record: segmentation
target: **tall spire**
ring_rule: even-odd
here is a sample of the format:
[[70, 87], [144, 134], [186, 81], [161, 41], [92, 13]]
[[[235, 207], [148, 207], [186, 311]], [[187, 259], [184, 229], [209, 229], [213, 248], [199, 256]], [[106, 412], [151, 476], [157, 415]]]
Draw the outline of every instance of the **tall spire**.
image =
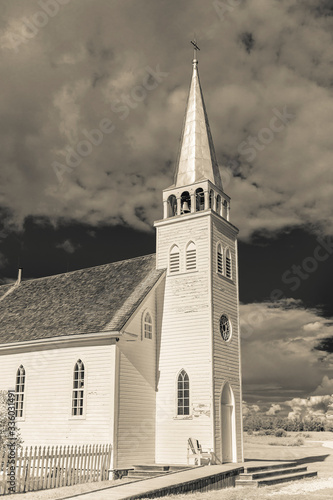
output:
[[200, 50], [195, 43], [191, 42], [194, 46], [193, 72], [186, 109], [178, 159], [176, 167], [175, 182], [175, 186], [184, 186], [207, 178], [222, 190], [222, 184], [209, 125], [208, 119], [199, 78], [198, 67], [198, 61], [196, 58], [197, 50]]

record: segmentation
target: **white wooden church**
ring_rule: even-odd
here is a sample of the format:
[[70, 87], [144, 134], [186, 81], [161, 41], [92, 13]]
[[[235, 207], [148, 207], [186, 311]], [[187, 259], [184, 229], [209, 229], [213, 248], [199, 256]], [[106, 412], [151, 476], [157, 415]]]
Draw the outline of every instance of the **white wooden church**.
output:
[[174, 182], [163, 193], [163, 219], [156, 221], [156, 254], [43, 278], [23, 281], [0, 287], [0, 391], [15, 388], [17, 422], [25, 445], [52, 445], [113, 444], [112, 469], [143, 463], [183, 464], [187, 461], [188, 438], [199, 440], [203, 450], [211, 450], [213, 463], [243, 461], [237, 245], [237, 228], [230, 223], [230, 199], [223, 190], [198, 74], [198, 63], [195, 58]]

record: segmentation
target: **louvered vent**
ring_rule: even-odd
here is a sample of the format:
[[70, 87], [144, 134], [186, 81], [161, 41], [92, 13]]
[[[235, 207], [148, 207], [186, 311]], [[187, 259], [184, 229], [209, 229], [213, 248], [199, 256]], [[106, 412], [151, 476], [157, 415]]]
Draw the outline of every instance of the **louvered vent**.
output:
[[187, 247], [186, 250], [186, 270], [190, 271], [191, 270], [195, 270], [196, 268], [196, 247], [194, 243], [192, 242], [190, 242]]
[[229, 250], [226, 255], [226, 276], [231, 279], [232, 277], [232, 266], [230, 252]]
[[217, 271], [219, 274], [223, 274], [223, 256], [221, 247], [219, 247], [217, 253]]
[[189, 270], [195, 270], [196, 268], [196, 249], [188, 249], [186, 255], [186, 269]]
[[176, 249], [173, 249], [170, 255], [170, 273], [172, 273], [179, 272], [180, 268], [180, 257], [178, 248], [174, 248]]

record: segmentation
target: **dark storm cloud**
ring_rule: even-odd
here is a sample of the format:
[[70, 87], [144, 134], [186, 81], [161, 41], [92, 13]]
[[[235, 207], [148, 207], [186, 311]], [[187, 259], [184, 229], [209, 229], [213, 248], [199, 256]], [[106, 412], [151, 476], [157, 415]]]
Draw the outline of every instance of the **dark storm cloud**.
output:
[[247, 32], [242, 34], [241, 33], [240, 39], [244, 46], [247, 53], [250, 53], [253, 48], [255, 41], [253, 37], [252, 33]]
[[323, 351], [329, 353], [333, 353], [333, 337], [327, 337], [329, 338], [320, 339], [318, 343], [314, 348], [316, 350]]
[[[0, 83], [2, 117], [0, 143], [2, 192], [0, 198], [1, 205], [10, 209], [13, 221], [20, 225], [27, 215], [90, 223], [124, 223], [142, 230], [150, 230], [152, 221], [161, 217], [161, 190], [171, 184], [191, 70], [191, 50], [189, 42], [195, 31], [202, 48], [200, 55], [200, 72], [218, 158], [237, 158], [239, 168], [233, 177], [233, 163], [224, 165], [225, 190], [234, 199], [232, 220], [241, 230], [241, 238], [246, 239], [257, 229], [274, 231], [289, 225], [321, 226], [327, 233], [332, 231], [332, 193], [331, 170], [333, 105], [329, 87], [333, 82], [330, 1], [318, 6], [315, 0], [295, 4], [292, 9], [287, 1], [245, 1], [221, 14], [214, 3], [163, 1], [78, 0], [49, 2], [59, 7], [54, 15], [48, 14], [43, 26], [43, 1], [8, 2], [1, 0], [1, 74], [5, 76]], [[61, 186], [52, 164], [56, 161], [64, 166]], [[112, 124], [99, 141], [102, 120], [109, 120]], [[143, 185], [132, 184], [128, 179], [139, 174], [145, 179]], [[151, 76], [165, 73], [163, 78]]]
[[300, 396], [306, 397], [310, 394], [330, 394], [330, 392], [322, 392], [330, 390], [333, 378], [332, 361], [330, 354], [323, 356], [316, 349], [321, 339], [332, 338], [333, 326], [321, 316], [319, 311], [304, 309], [299, 303], [292, 300], [273, 303], [264, 303], [241, 305], [240, 309], [241, 323], [242, 353], [242, 364], [244, 387], [244, 399], [249, 402], [254, 401], [262, 401], [279, 403]]
[[[315, 306], [328, 301], [331, 291], [329, 279], [330, 261], [318, 264], [318, 270], [302, 282], [295, 296], [312, 309], [304, 309], [281, 280], [282, 274], [312, 255], [317, 243], [300, 232], [289, 234], [290, 226], [333, 234], [332, 221], [333, 83], [332, 1], [305, 0], [301, 2], [262, 0], [227, 2], [132, 0], [50, 0], [57, 12], [43, 18], [43, 0], [1, 1], [0, 42], [1, 56], [0, 193], [5, 235], [0, 262], [15, 280], [18, 264], [23, 264], [25, 278], [71, 270], [153, 252], [156, 244], [150, 224], [162, 214], [161, 191], [173, 182], [174, 167], [191, 73], [191, 41], [195, 31], [200, 50], [199, 71], [225, 190], [232, 198], [231, 221], [240, 228], [240, 239], [254, 242], [258, 245], [241, 244], [241, 292], [247, 304], [241, 306], [241, 318], [254, 327], [251, 335], [243, 339], [245, 395], [253, 401], [261, 399], [271, 413], [270, 401], [276, 404], [312, 393], [325, 396], [332, 388], [331, 340], [333, 333]], [[272, 289], [279, 287], [288, 299], [281, 302], [269, 302]], [[279, 238], [268, 245], [265, 241], [272, 232]], [[23, 232], [9, 232], [16, 223]], [[54, 161], [63, 166], [55, 172]]]

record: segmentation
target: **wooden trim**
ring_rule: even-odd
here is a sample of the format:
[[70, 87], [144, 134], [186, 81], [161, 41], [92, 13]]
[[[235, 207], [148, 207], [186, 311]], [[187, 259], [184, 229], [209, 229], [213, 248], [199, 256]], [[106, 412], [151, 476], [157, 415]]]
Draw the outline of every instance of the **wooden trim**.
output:
[[119, 407], [120, 379], [120, 362], [121, 352], [118, 346], [116, 346], [115, 359], [115, 365], [114, 388], [114, 415], [113, 438], [113, 448], [111, 469], [117, 467], [118, 463], [118, 435], [119, 413]]
[[[235, 239], [235, 269], [237, 274], [235, 278], [237, 294], [237, 324], [238, 342], [239, 364], [239, 386], [240, 396], [239, 401], [240, 407], [239, 412], [240, 424], [240, 428], [239, 430], [241, 434], [241, 461], [244, 461], [244, 444], [243, 427], [243, 423], [242, 400], [243, 402], [242, 393], [242, 369], [241, 346], [241, 335], [240, 324], [239, 301], [239, 287], [238, 256], [238, 243]], [[236, 430], [237, 433], [237, 427]]]
[[121, 337], [124, 334], [127, 327], [129, 325], [132, 320], [134, 316], [138, 311], [140, 307], [144, 307], [145, 302], [146, 302], [151, 294], [155, 292], [158, 286], [165, 278], [165, 274], [163, 273], [160, 277], [155, 283], [154, 285], [148, 292], [144, 297], [135, 310], [122, 327], [119, 333]]
[[167, 219], [162, 219], [154, 222], [154, 227], [158, 228], [159, 227], [171, 224], [182, 222], [182, 221], [202, 217], [212, 216], [215, 217], [226, 225], [230, 229], [231, 229], [236, 236], [240, 230], [223, 217], [218, 214], [213, 210], [208, 208], [204, 210], [192, 213], [179, 215], [180, 216], [174, 216]]
[[215, 457], [216, 452], [215, 433], [216, 429], [215, 414], [215, 388], [214, 375], [215, 371], [214, 350], [214, 302], [213, 297], [214, 293], [213, 288], [213, 277], [215, 258], [215, 252], [217, 248], [212, 248], [214, 247], [212, 239], [213, 231], [213, 223], [211, 218], [210, 223], [208, 228], [209, 240], [209, 247], [208, 252], [210, 252], [210, 265], [208, 271], [208, 283], [209, 303], [211, 304], [210, 313], [210, 339], [211, 367], [211, 393], [210, 397], [211, 401], [211, 430], [212, 448]]
[[74, 344], [79, 344], [83, 345], [88, 344], [93, 341], [93, 343], [100, 341], [110, 341], [110, 343], [114, 342], [123, 334], [118, 331], [106, 331], [104, 332], [99, 332], [67, 336], [53, 337], [42, 339], [33, 340], [4, 344], [0, 344], [0, 353], [10, 351], [17, 352], [23, 349], [40, 350], [45, 350], [45, 348], [52, 349], [59, 347], [63, 348], [72, 346]]

